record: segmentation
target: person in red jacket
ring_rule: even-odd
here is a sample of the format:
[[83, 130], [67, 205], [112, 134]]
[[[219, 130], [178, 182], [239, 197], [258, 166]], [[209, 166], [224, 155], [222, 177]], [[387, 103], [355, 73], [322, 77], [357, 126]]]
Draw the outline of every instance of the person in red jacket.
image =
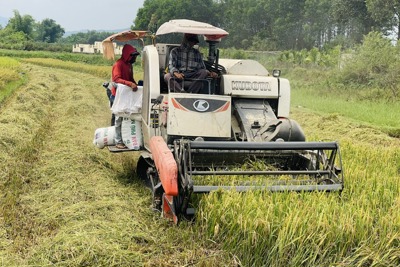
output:
[[[133, 68], [132, 64], [136, 61], [137, 56], [140, 54], [135, 47], [129, 44], [126, 44], [123, 46], [121, 58], [116, 61], [113, 66], [112, 71], [112, 83], [123, 84], [132, 88], [133, 91], [137, 91], [138, 87], [136, 82], [134, 78]], [[121, 149], [125, 149], [127, 148], [123, 142], [122, 139], [121, 133], [122, 117], [115, 116], [115, 136], [116, 148]], [[116, 88], [114, 85], [111, 90], [111, 98], [113, 103], [116, 94]]]

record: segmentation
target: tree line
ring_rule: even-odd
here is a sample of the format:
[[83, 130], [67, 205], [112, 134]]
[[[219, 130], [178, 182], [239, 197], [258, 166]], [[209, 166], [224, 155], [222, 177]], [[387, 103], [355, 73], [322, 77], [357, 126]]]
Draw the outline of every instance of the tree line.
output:
[[101, 32], [95, 31], [81, 32], [68, 36], [64, 36], [65, 32], [64, 28], [55, 21], [55, 20], [47, 18], [39, 22], [38, 22], [30, 15], [22, 15], [16, 10], [14, 10], [14, 16], [10, 18], [7, 25], [3, 28], [0, 25], [0, 48], [20, 50], [39, 50], [71, 52], [71, 45], [79, 43], [94, 44], [95, 41], [101, 41], [113, 33], [111, 32]]
[[[227, 30], [231, 34], [221, 43], [221, 47], [251, 50], [297, 50], [332, 47], [339, 45], [343, 48], [353, 47], [361, 42], [364, 36], [371, 32], [379, 32], [384, 35], [398, 40], [400, 36], [400, 0], [394, 0], [178, 0], [145, 0], [142, 8], [138, 10], [136, 17], [132, 19], [131, 29], [147, 30], [155, 32], [161, 24], [172, 19], [186, 18], [206, 22]], [[113, 32], [104, 32], [90, 31], [83, 33], [79, 33], [64, 37], [65, 29], [51, 18], [36, 22], [31, 15], [21, 15], [18, 11], [14, 11], [14, 16], [3, 29], [0, 25], [0, 48], [31, 50], [38, 50], [71, 51], [71, 44], [84, 43], [92, 44], [96, 41], [101, 41]]]
[[65, 32], [63, 28], [52, 19], [45, 19], [37, 23], [32, 16], [28, 15], [22, 15], [16, 10], [14, 10], [14, 17], [10, 18], [8, 23], [4, 29], [0, 28], [0, 40], [1, 44], [7, 48], [7, 44], [14, 46], [15, 49], [19, 49], [22, 46], [26, 46], [28, 41], [35, 42], [50, 43], [54, 43], [62, 37]]
[[361, 42], [363, 37], [371, 31], [380, 32], [387, 36], [395, 35], [395, 39], [399, 39], [399, 25], [400, 0], [394, 0], [187, 0], [183, 1], [169, 0], [145, 0], [143, 7], [139, 9], [132, 28], [137, 29], [155, 31], [156, 27], [169, 20], [183, 18], [207, 22], [225, 29], [231, 34], [221, 45], [242, 49], [263, 50], [292, 50], [310, 49], [314, 47], [335, 46], [339, 44], [343, 47], [350, 47]]

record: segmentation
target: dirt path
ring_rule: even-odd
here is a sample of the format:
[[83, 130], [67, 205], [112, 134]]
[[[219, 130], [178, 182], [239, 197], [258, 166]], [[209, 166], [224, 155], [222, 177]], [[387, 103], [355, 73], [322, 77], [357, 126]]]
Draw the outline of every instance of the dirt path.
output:
[[231, 266], [231, 257], [208, 244], [202, 242], [194, 226], [184, 224], [173, 228], [150, 209], [150, 194], [139, 182], [131, 179], [136, 163], [136, 154], [111, 154], [106, 149], [100, 150], [92, 145], [94, 130], [108, 125], [110, 115], [104, 90], [101, 86], [102, 80], [86, 74], [29, 65], [25, 65], [25, 72], [30, 78], [29, 83], [18, 91], [0, 110], [0, 167], [2, 197], [1, 202], [0, 227], [0, 261], [2, 266], [181, 266], [189, 265], [203, 266]]

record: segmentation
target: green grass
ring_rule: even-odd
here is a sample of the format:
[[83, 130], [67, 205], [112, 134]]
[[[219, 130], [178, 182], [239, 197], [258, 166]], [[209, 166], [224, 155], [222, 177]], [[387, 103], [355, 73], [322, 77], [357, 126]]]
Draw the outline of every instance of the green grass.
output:
[[292, 100], [291, 102], [292, 106], [300, 106], [322, 113], [332, 113], [347, 117], [359, 122], [363, 122], [369, 125], [373, 125], [387, 131], [398, 129], [400, 129], [400, 102], [394, 102], [390, 103], [383, 101], [371, 101], [367, 100], [363, 101], [347, 100], [343, 96], [324, 94], [326, 95], [320, 94], [315, 90], [308, 90], [300, 87], [292, 90]]
[[331, 69], [301, 68], [295, 68], [283, 74], [284, 78], [288, 78], [291, 84], [291, 107], [301, 107], [320, 114], [334, 114], [351, 119], [356, 123], [362, 123], [368, 126], [371, 126], [383, 131], [394, 137], [400, 137], [400, 103], [393, 98], [388, 99], [386, 94], [389, 93], [369, 88], [353, 88], [332, 82], [334, 75], [338, 75], [336, 71]]

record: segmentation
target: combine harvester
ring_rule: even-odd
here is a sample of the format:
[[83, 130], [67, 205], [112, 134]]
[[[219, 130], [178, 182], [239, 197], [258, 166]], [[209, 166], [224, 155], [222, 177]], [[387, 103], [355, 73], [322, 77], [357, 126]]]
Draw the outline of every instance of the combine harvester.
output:
[[[224, 30], [205, 23], [188, 20], [171, 20], [160, 27], [154, 36], [142, 31], [126, 31], [111, 36], [102, 42], [104, 47], [112, 47], [112, 41], [126, 41], [132, 39], [140, 39], [146, 36], [152, 37], [152, 44], [145, 46], [141, 55], [144, 73], [143, 80], [143, 99], [141, 113], [141, 126], [143, 141], [140, 157], [137, 164], [137, 174], [151, 186], [154, 207], [162, 211], [163, 216], [171, 219], [176, 223], [183, 217], [190, 217], [194, 212], [191, 202], [192, 194], [209, 192], [220, 189], [243, 191], [259, 189], [273, 191], [343, 191], [344, 183], [339, 146], [336, 142], [307, 142], [301, 127], [294, 120], [289, 119], [290, 101], [290, 85], [288, 80], [280, 77], [280, 71], [275, 70], [270, 73], [260, 64], [253, 60], [220, 59], [216, 45], [229, 34]], [[156, 37], [172, 33], [189, 33], [201, 35], [208, 44], [208, 54], [205, 63], [208, 70], [218, 73], [218, 78], [210, 78], [204, 81], [204, 94], [172, 93], [162, 77], [168, 64], [170, 50], [180, 44], [155, 43]], [[110, 146], [111, 152], [122, 152]]]

